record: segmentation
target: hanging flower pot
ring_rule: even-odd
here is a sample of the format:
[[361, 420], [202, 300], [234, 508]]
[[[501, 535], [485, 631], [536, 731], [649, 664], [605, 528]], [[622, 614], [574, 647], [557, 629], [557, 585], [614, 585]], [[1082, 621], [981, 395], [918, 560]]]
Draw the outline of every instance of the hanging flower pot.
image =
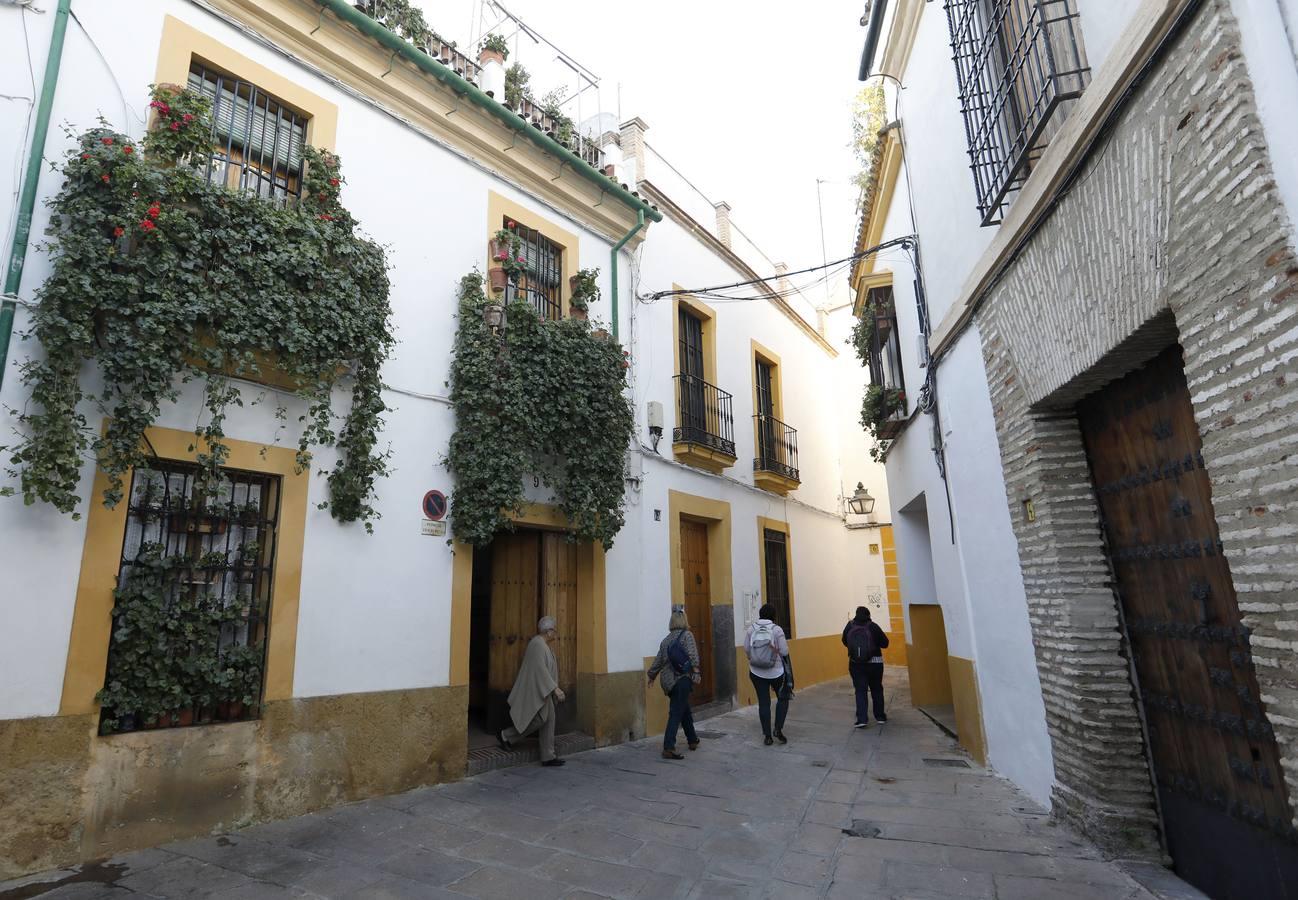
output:
[[497, 266], [489, 269], [490, 286], [493, 292], [499, 293], [504, 291], [508, 280], [506, 270]]
[[584, 306], [574, 305], [570, 307], [570, 316], [575, 319], [582, 320], [586, 320], [588, 317], [588, 309]]

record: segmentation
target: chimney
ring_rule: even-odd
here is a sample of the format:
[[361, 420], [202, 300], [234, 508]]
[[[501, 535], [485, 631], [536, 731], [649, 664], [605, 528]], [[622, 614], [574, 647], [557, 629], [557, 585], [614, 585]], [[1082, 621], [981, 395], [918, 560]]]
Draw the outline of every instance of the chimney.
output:
[[641, 118], [635, 117], [620, 125], [623, 160], [628, 170], [627, 174], [634, 177], [633, 188], [645, 179], [645, 141], [644, 136], [649, 126]]
[[727, 202], [721, 201], [714, 204], [716, 227], [716, 235], [720, 242], [727, 248], [731, 248], [732, 244], [730, 219], [731, 207]]
[[775, 264], [775, 271], [777, 278], [777, 284], [779, 293], [783, 296], [791, 293], [791, 286], [787, 276], [788, 268], [786, 263], [780, 262]]

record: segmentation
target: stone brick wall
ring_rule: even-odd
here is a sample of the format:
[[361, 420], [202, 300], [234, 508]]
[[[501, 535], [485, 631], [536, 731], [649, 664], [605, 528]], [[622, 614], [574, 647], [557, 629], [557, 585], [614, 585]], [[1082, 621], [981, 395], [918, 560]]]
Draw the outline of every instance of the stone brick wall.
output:
[[[1298, 355], [1298, 265], [1239, 45], [1238, 29], [1225, 0], [1207, 0], [1092, 154], [1083, 173], [991, 292], [975, 320], [989, 379], [1013, 525], [1019, 548], [1056, 769], [1055, 810], [1115, 852], [1157, 848], [1154, 797], [1092, 487], [1074, 407], [1077, 400], [1180, 340], [1221, 533], [1245, 623], [1252, 631], [1253, 655], [1267, 715], [1277, 734], [1291, 800], [1298, 799]], [[1028, 523], [1022, 501], [1033, 500], [1037, 518]]]

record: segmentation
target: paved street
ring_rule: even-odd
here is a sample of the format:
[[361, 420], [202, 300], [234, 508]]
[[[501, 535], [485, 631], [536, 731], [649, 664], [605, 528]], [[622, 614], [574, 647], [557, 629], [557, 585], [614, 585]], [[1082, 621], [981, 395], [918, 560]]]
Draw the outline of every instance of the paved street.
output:
[[662, 760], [656, 739], [580, 754], [560, 770], [526, 766], [226, 834], [121, 856], [100, 864], [0, 885], [0, 898], [120, 898], [135, 894], [152, 897], [493, 898], [540, 900], [559, 898], [883, 897], [1132, 898], [1153, 896], [1003, 781], [981, 769], [925, 762], [965, 759], [946, 735], [909, 707], [904, 672], [889, 677], [890, 722], [853, 731], [850, 684], [840, 682], [800, 691], [791, 708], [788, 746], [764, 747], [752, 709], [701, 722], [702, 748], [681, 763]]

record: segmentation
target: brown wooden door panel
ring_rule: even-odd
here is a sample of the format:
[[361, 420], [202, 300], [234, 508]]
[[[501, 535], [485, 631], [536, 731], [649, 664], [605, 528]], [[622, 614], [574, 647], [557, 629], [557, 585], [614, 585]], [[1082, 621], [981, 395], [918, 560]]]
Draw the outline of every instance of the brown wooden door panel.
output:
[[558, 667], [560, 687], [568, 694], [577, 686], [577, 546], [566, 539], [563, 533], [547, 532], [542, 534], [542, 614], [552, 616], [557, 622], [558, 637], [552, 646]]
[[1174, 346], [1143, 367], [1084, 400], [1078, 410], [1146, 715], [1148, 736], [1169, 848], [1178, 872], [1214, 897], [1298, 897], [1298, 854], [1276, 741], [1262, 709], [1246, 628], [1242, 623], [1228, 563], [1222, 550], [1201, 443], [1182, 366], [1182, 348]]
[[714, 693], [714, 659], [711, 636], [710, 576], [707, 525], [683, 518], [680, 523], [681, 563], [683, 572], [684, 600], [688, 621], [699, 650], [701, 682], [694, 687], [690, 701], [695, 705], [711, 701]]

